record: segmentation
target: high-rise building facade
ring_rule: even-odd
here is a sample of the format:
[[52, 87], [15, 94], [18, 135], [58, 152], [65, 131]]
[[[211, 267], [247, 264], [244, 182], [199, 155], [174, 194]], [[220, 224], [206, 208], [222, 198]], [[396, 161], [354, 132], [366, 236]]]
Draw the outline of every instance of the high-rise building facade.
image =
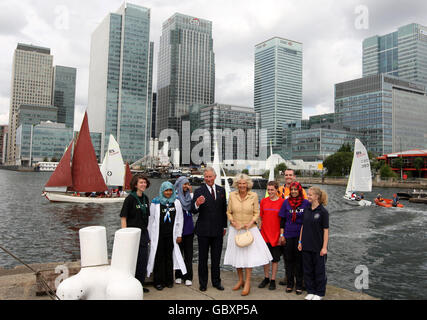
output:
[[341, 83], [335, 84], [335, 105], [336, 121], [344, 126], [361, 133], [365, 136], [367, 150], [379, 155], [410, 149], [427, 149], [427, 125], [427, 99], [425, 86], [396, 77], [382, 74], [365, 77]]
[[376, 74], [383, 73], [401, 78], [413, 82], [418, 82], [427, 85], [427, 27], [414, 23], [400, 27], [397, 31], [381, 36], [376, 35], [365, 39], [363, 42], [363, 77]]
[[53, 77], [52, 100], [52, 105], [58, 108], [57, 122], [61, 123], [65, 123], [66, 127], [73, 128], [74, 124], [75, 97], [76, 87], [76, 68], [67, 67], [63, 66], [55, 66], [53, 69]]
[[17, 47], [14, 53], [12, 71], [12, 80], [10, 101], [9, 122], [9, 128], [7, 148], [7, 156], [6, 163], [12, 165], [19, 164], [19, 160], [16, 156], [16, 132], [18, 125], [18, 113], [21, 104], [28, 104], [43, 105], [47, 106], [51, 105], [52, 99], [52, 85], [53, 57], [50, 53], [50, 49], [36, 46], [18, 43]]
[[148, 153], [149, 141], [151, 134], [152, 69], [153, 53], [153, 43], [149, 41], [150, 29], [150, 9], [125, 2], [117, 12], [109, 14], [93, 32], [91, 40], [91, 52], [89, 74], [88, 114], [90, 131], [101, 133], [101, 158], [107, 149], [110, 133], [116, 138], [120, 146], [124, 161], [133, 162], [141, 158]]
[[0, 125], [0, 164], [4, 164], [5, 162], [6, 151], [7, 139], [8, 126], [6, 125]]
[[275, 37], [255, 46], [255, 67], [254, 90], [254, 105], [255, 111], [260, 113], [261, 117], [261, 128], [267, 129], [267, 133], [268, 145], [271, 141], [274, 150], [280, 152], [281, 148], [283, 124], [287, 121], [299, 120], [302, 119], [302, 73], [303, 51], [302, 43], [277, 37]]
[[195, 103], [206, 104], [214, 104], [215, 88], [215, 68], [212, 33], [212, 22], [207, 20], [176, 13], [163, 23], [159, 49], [157, 89], [156, 137], [164, 129], [173, 129], [180, 132], [181, 124], [181, 117], [188, 114], [190, 105]]

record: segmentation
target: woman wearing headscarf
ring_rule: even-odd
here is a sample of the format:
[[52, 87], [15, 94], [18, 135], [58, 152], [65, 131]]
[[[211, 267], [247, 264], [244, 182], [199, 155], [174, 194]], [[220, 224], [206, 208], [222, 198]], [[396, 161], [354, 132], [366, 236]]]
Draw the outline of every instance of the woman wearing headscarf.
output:
[[193, 195], [191, 192], [191, 186], [189, 181], [186, 177], [182, 176], [176, 180], [174, 185], [176, 192], [177, 198], [180, 202], [182, 207], [183, 219], [182, 241], [179, 244], [180, 250], [184, 257], [184, 260], [187, 272], [184, 276], [180, 269], [176, 270], [175, 273], [176, 283], [181, 284], [183, 279], [185, 281], [185, 285], [189, 286], [192, 285], [193, 275], [192, 265], [193, 253], [194, 225], [191, 210], [191, 203]]
[[148, 230], [151, 241], [151, 248], [147, 268], [147, 277], [153, 272], [153, 278], [154, 286], [157, 290], [161, 290], [166, 286], [172, 289], [173, 285], [173, 270], [179, 269], [186, 275], [186, 268], [178, 245], [182, 240], [183, 217], [181, 203], [176, 198], [174, 187], [170, 182], [166, 181], [161, 184], [159, 196], [153, 199], [150, 208], [150, 214]]
[[296, 294], [302, 294], [303, 286], [303, 274], [302, 255], [298, 248], [298, 242], [303, 221], [304, 213], [310, 204], [308, 200], [304, 198], [303, 189], [300, 183], [296, 182], [292, 182], [290, 186], [290, 195], [283, 204], [279, 212], [279, 216], [281, 217], [280, 234], [280, 242], [285, 246], [285, 250], [287, 257], [287, 266], [286, 268], [287, 284], [286, 292], [292, 292], [296, 279]]

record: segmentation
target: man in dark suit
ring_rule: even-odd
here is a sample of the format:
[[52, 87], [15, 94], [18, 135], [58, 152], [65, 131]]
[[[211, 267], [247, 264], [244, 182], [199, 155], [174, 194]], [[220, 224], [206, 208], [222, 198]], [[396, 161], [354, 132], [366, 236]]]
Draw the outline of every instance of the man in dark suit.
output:
[[199, 261], [198, 268], [199, 283], [201, 291], [206, 291], [208, 279], [208, 258], [209, 248], [211, 251], [211, 277], [212, 285], [219, 290], [225, 290], [221, 284], [220, 271], [220, 264], [223, 242], [223, 237], [226, 233], [227, 223], [226, 209], [227, 210], [225, 189], [220, 186], [214, 184], [216, 176], [214, 168], [209, 167], [204, 170], [204, 183], [194, 193], [192, 204], [192, 213], [199, 215], [195, 228], [195, 232], [198, 238]]

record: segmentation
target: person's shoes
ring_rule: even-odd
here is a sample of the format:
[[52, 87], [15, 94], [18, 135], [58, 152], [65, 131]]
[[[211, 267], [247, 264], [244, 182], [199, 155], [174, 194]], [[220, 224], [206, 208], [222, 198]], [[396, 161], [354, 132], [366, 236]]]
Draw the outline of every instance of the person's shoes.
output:
[[182, 279], [180, 278], [176, 278], [175, 283], [177, 284], [181, 284], [182, 283]]
[[269, 290], [275, 290], [276, 289], [276, 285], [275, 280], [272, 280], [270, 281]]
[[240, 290], [239, 289], [244, 287], [244, 281], [240, 281], [231, 289], [234, 291]]
[[201, 290], [199, 291], [203, 291], [203, 292], [207, 290], [206, 286], [204, 286], [200, 285], [199, 289]]
[[224, 288], [221, 284], [217, 284], [219, 285], [214, 286], [215, 288], [221, 291], [225, 290], [224, 289]]
[[280, 285], [284, 286], [287, 285], [287, 279], [285, 276], [284, 280], [280, 281], [279, 284]]
[[293, 291], [293, 288], [289, 287], [286, 288], [286, 293], [289, 293]]
[[301, 289], [296, 289], [296, 293], [297, 295], [301, 295], [303, 292], [303, 290]]
[[163, 290], [164, 286], [163, 288], [163, 285], [159, 284], [154, 286], [157, 290], [161, 291], [159, 290]]
[[309, 294], [305, 296], [307, 297], [303, 298], [306, 300], [312, 300], [314, 296], [313, 294]]
[[241, 296], [247, 296], [250, 292], [250, 283], [248, 282], [246, 282], [243, 289], [241, 293]]
[[192, 285], [192, 281], [190, 280], [186, 280], [185, 283], [186, 286], [191, 286]]
[[169, 288], [173, 288], [173, 283], [171, 283], [166, 286]]
[[258, 286], [258, 288], [265, 288], [267, 284], [271, 283], [270, 282], [270, 279], [268, 278], [264, 278], [264, 279]]
[[316, 295], [315, 294], [311, 300], [322, 300], [323, 298], [323, 297]]
[[146, 288], [144, 287], [143, 286], [143, 291], [144, 293], [148, 293], [149, 291], [150, 290]]

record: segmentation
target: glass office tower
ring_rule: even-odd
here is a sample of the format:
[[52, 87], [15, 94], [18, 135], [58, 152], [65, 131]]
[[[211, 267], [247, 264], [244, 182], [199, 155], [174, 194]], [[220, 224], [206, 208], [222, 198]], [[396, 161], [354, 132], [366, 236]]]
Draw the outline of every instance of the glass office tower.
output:
[[400, 78], [408, 80], [412, 82], [418, 82], [427, 85], [427, 27], [414, 23], [400, 27], [397, 31], [381, 36], [376, 35], [368, 38], [363, 41], [363, 77], [381, 73], [397, 76]]
[[426, 124], [427, 118], [426, 108], [427, 104], [427, 99], [425, 86], [383, 74], [365, 77], [341, 83], [335, 84], [335, 110], [337, 122], [354, 131], [358, 131], [365, 135], [367, 150], [379, 155], [390, 153], [402, 150], [417, 149], [427, 149], [427, 128]]
[[63, 66], [55, 66], [53, 69], [53, 74], [52, 105], [58, 108], [58, 113], [57, 122], [61, 123], [65, 123], [66, 127], [73, 128], [74, 124], [75, 97], [76, 85], [76, 68], [67, 67]]
[[260, 113], [261, 117], [261, 128], [267, 129], [267, 136], [268, 144], [272, 141], [273, 149], [280, 154], [281, 151], [282, 135], [283, 124], [287, 121], [300, 120], [302, 117], [302, 62], [303, 56], [302, 47], [302, 43], [292, 41], [277, 37], [273, 38], [255, 46], [255, 68], [254, 91], [254, 105], [255, 111]]
[[148, 144], [151, 133], [152, 70], [152, 63], [153, 43], [149, 41], [150, 27], [150, 9], [128, 3], [124, 3], [116, 13], [111, 13], [106, 17], [92, 34], [91, 45], [91, 53], [89, 73], [89, 87], [88, 112], [90, 132], [102, 133], [101, 155], [102, 159], [107, 148], [110, 133], [116, 138], [120, 146], [124, 161], [134, 162], [148, 153]]
[[207, 20], [176, 13], [163, 23], [159, 51], [158, 68], [156, 137], [164, 129], [172, 129], [181, 132], [181, 117], [188, 114], [190, 105], [195, 103], [206, 104], [214, 104], [215, 84], [215, 68], [212, 33], [212, 22]]

